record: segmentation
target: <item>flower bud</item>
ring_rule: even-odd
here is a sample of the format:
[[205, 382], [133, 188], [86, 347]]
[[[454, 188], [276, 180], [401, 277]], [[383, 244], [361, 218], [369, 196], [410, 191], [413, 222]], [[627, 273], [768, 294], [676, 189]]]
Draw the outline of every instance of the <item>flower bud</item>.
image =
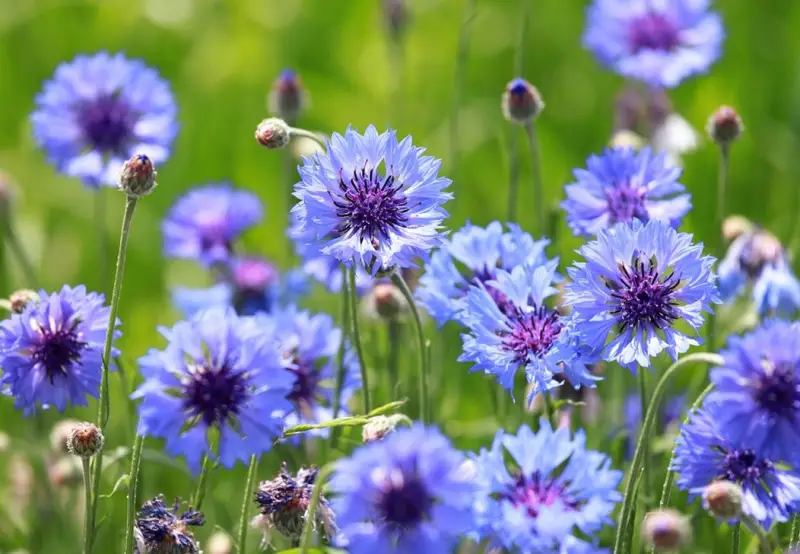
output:
[[408, 307], [405, 299], [398, 287], [391, 283], [377, 283], [373, 289], [372, 294], [375, 310], [378, 316], [385, 320], [389, 320], [394, 319], [403, 314]]
[[647, 545], [655, 548], [657, 552], [669, 552], [679, 550], [689, 544], [691, 540], [691, 529], [688, 519], [675, 510], [668, 509], [648, 513], [644, 518], [642, 535]]
[[14, 313], [20, 314], [29, 303], [39, 301], [39, 296], [35, 291], [27, 289], [21, 289], [11, 294], [9, 300], [11, 311]]
[[397, 421], [391, 417], [383, 416], [377, 416], [370, 419], [362, 428], [362, 439], [365, 444], [381, 440], [387, 435], [395, 431]]
[[712, 483], [706, 487], [703, 493], [703, 502], [705, 509], [717, 518], [724, 521], [732, 520], [739, 517], [742, 513], [743, 493], [742, 489], [738, 484], [728, 481], [720, 480]]
[[104, 438], [102, 432], [93, 424], [86, 422], [82, 422], [73, 427], [67, 441], [67, 447], [70, 453], [81, 458], [90, 458], [98, 454], [102, 451], [104, 443]]
[[281, 73], [279, 77], [275, 82], [268, 98], [268, 108], [269, 112], [292, 124], [296, 121], [298, 116], [305, 106], [305, 93], [299, 78], [294, 71], [287, 69]]
[[208, 540], [205, 545], [205, 551], [208, 554], [233, 554], [233, 543], [229, 535], [221, 531], [215, 531]]
[[724, 220], [722, 226], [722, 232], [724, 239], [731, 242], [743, 234], [752, 232], [755, 227], [751, 221], [745, 217], [740, 215], [731, 215]]
[[259, 144], [269, 149], [280, 149], [286, 147], [289, 143], [291, 139], [290, 128], [284, 120], [277, 118], [266, 118], [257, 127], [255, 133], [255, 137]]
[[81, 464], [75, 457], [69, 456], [62, 456], [50, 464], [47, 469], [49, 482], [55, 487], [76, 487], [82, 483], [83, 476]]
[[157, 173], [149, 157], [143, 154], [135, 154], [128, 160], [123, 165], [119, 180], [119, 190], [123, 192], [128, 196], [134, 198], [138, 198], [150, 194], [157, 185], [156, 180]]
[[73, 419], [65, 419], [57, 422], [52, 428], [50, 434], [50, 445], [53, 452], [59, 454], [68, 454], [69, 452], [67, 442], [75, 426], [80, 424], [80, 421]]
[[720, 145], [729, 145], [738, 139], [741, 135], [744, 129], [743, 123], [737, 112], [731, 106], [720, 106], [712, 115], [709, 119], [707, 126], [707, 132], [714, 142]]
[[539, 116], [545, 105], [537, 89], [525, 80], [520, 78], [516, 78], [509, 83], [503, 95], [502, 107], [504, 116], [507, 120], [521, 124], [526, 124]]
[[408, 12], [406, 4], [406, 0], [383, 0], [383, 7], [384, 17], [388, 31], [393, 39], [396, 40], [402, 35], [408, 21]]

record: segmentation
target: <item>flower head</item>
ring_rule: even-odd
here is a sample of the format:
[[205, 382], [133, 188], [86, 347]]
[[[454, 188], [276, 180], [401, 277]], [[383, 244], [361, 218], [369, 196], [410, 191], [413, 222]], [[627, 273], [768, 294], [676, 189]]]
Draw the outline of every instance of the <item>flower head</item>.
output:
[[452, 197], [443, 191], [451, 181], [437, 175], [442, 162], [430, 156], [423, 156], [424, 148], [414, 147], [409, 136], [399, 142], [393, 130], [379, 135], [374, 126], [369, 126], [363, 136], [349, 128], [344, 135], [334, 134], [328, 144], [327, 152], [305, 159], [299, 170], [302, 181], [295, 185], [295, 196], [301, 201], [291, 210], [299, 219], [297, 232], [323, 254], [331, 255], [349, 266], [358, 260], [371, 272], [414, 266], [416, 257], [426, 259], [430, 251], [442, 243], [441, 223], [448, 214], [440, 206]]
[[266, 260], [255, 257], [244, 257], [231, 260], [222, 281], [209, 288], [199, 289], [177, 287], [172, 291], [173, 301], [187, 318], [198, 312], [214, 307], [220, 308], [231, 307], [240, 315], [248, 316], [260, 313], [270, 313], [275, 310], [286, 306], [303, 296], [308, 291], [308, 282], [303, 272], [299, 270], [292, 270], [281, 275], [276, 267]]
[[575, 339], [570, 318], [561, 316], [557, 310], [546, 305], [545, 300], [557, 292], [552, 286], [557, 260], [542, 266], [518, 266], [511, 271], [497, 270], [494, 279], [470, 288], [467, 294], [464, 314], [465, 324], [469, 332], [462, 335], [464, 350], [458, 361], [474, 362], [473, 371], [482, 371], [495, 375], [502, 386], [509, 391], [513, 390], [514, 377], [518, 369], [524, 369], [528, 382], [532, 384], [530, 397], [562, 384], [552, 378], [558, 373], [564, 373], [575, 388], [584, 385], [593, 386], [597, 378], [589, 370]]
[[586, 343], [607, 361], [615, 361], [634, 370], [636, 365], [649, 368], [650, 360], [665, 350], [674, 358], [700, 342], [698, 336], [689, 336], [675, 326], [679, 320], [695, 331], [703, 324], [703, 311], [710, 311], [710, 303], [718, 302], [714, 274], [710, 271], [715, 258], [702, 255], [702, 244], [692, 244], [692, 235], [677, 232], [665, 223], [653, 220], [646, 224], [634, 219], [630, 224], [620, 224], [599, 233], [596, 239], [583, 246], [579, 251], [587, 261], [574, 264], [568, 271], [573, 281], [566, 286], [565, 301], [574, 308], [572, 313]]
[[178, 499], [170, 509], [166, 505], [162, 494], [144, 503], [139, 511], [135, 524], [135, 536], [137, 549], [140, 554], [200, 554], [200, 549], [189, 527], [204, 525], [205, 521], [203, 514], [190, 508], [183, 513]]
[[275, 118], [266, 118], [258, 126], [255, 132], [255, 138], [261, 145], [268, 149], [280, 149], [286, 147], [291, 140], [291, 131], [286, 122], [281, 119]]
[[[21, 313], [12, 315], [0, 324], [0, 363], [3, 373], [0, 377], [0, 388], [15, 398], [15, 407], [24, 409], [26, 415], [35, 412], [37, 404], [44, 408], [52, 406], [63, 412], [69, 403], [73, 406], [88, 406], [88, 397], [98, 397], [102, 371], [102, 353], [108, 326], [109, 308], [104, 305], [104, 295], [87, 292], [83, 285], [73, 288], [65, 285], [60, 292], [49, 294], [40, 290], [39, 301], [28, 303]], [[114, 339], [122, 334], [115, 329]], [[112, 349], [112, 358], [117, 355], [117, 349]]]
[[686, 78], [698, 74], [705, 73], [720, 55], [724, 32], [720, 17], [708, 9], [709, 0], [674, 0], [670, 2], [653, 2], [649, 0], [594, 0], [587, 10], [587, 24], [583, 39], [584, 46], [593, 52], [600, 62], [625, 77], [640, 80], [655, 88], [673, 88]]
[[[595, 552], [573, 536], [577, 532], [591, 540], [604, 525], [611, 523], [611, 513], [621, 496], [617, 489], [623, 473], [610, 468], [610, 460], [605, 454], [585, 449], [585, 433], [579, 431], [572, 437], [568, 429], [553, 430], [547, 420], [542, 418], [540, 430], [535, 434], [526, 426], [521, 427], [516, 435], [497, 434], [490, 450], [483, 450], [474, 458], [481, 487], [476, 503], [479, 536], [512, 551], [558, 554], [565, 552]], [[509, 469], [506, 463], [507, 452], [515, 466]]]
[[606, 149], [602, 156], [591, 155], [587, 161], [587, 168], [573, 171], [577, 181], [565, 186], [567, 198], [561, 205], [567, 213], [567, 221], [574, 234], [589, 236], [620, 222], [659, 220], [677, 227], [691, 207], [690, 195], [685, 193], [685, 187], [677, 181], [681, 174], [681, 169], [667, 163], [665, 154], [655, 154], [648, 146], [637, 152], [631, 148], [620, 148]]
[[709, 135], [714, 142], [721, 146], [728, 146], [739, 138], [744, 130], [744, 126], [741, 118], [733, 107], [722, 105], [709, 118], [706, 128]]
[[349, 458], [339, 460], [330, 484], [331, 492], [336, 495], [331, 505], [341, 532], [340, 540], [351, 554], [414, 554], [420, 552], [448, 552], [473, 525], [472, 500], [476, 490], [471, 473], [465, 469], [465, 456], [453, 448], [448, 440], [438, 430], [417, 425], [391, 433], [383, 440], [358, 447]]
[[190, 190], [174, 203], [162, 226], [164, 237], [164, 252], [167, 257], [197, 260], [207, 265], [226, 261], [233, 252], [234, 242], [240, 234], [260, 221], [263, 214], [261, 202], [255, 194], [249, 191], [233, 188], [228, 185], [209, 185]]
[[[485, 283], [494, 279], [498, 269], [510, 271], [516, 267], [526, 264], [535, 267], [549, 263], [544, 251], [550, 240], [544, 239], [537, 241], [515, 224], [508, 224], [508, 231], [504, 233], [502, 223], [493, 222], [484, 228], [469, 223], [446, 240], [440, 249], [433, 253], [425, 267], [415, 296], [440, 326], [453, 318], [463, 323], [467, 292], [472, 284]], [[502, 302], [501, 294], [491, 287], [486, 288]]]
[[43, 90], [36, 98], [37, 107], [31, 116], [36, 141], [59, 171], [71, 177], [78, 177], [89, 187], [117, 186], [123, 162], [136, 153], [145, 154], [155, 165], [166, 161], [177, 130], [175, 102], [167, 82], [160, 78], [157, 72], [138, 60], [130, 60], [121, 54], [112, 55], [102, 52], [92, 55], [81, 55], [57, 68], [53, 79], [45, 83]]
[[538, 117], [545, 106], [540, 94], [538, 90], [524, 79], [520, 78], [514, 78], [507, 86], [502, 98], [502, 108], [504, 116], [507, 120], [521, 124], [526, 124]]
[[118, 186], [119, 190], [123, 192], [129, 197], [138, 198], [150, 194], [157, 185], [156, 180], [157, 173], [155, 170], [151, 160], [144, 154], [135, 154], [124, 162], [121, 172]]
[[268, 97], [268, 108], [271, 113], [283, 119], [290, 124], [294, 122], [305, 107], [307, 94], [303, 87], [300, 79], [296, 72], [290, 69], [283, 70], [275, 81]]
[[[291, 375], [283, 369], [279, 351], [272, 336], [266, 333], [253, 318], [238, 317], [232, 309], [215, 308], [200, 313], [161, 332], [169, 342], [164, 350], [152, 350], [138, 362], [145, 381], [131, 397], [142, 399], [139, 409], [139, 433], [165, 439], [167, 454], [185, 456], [191, 470], [198, 471], [204, 454], [216, 457], [223, 466], [230, 468], [239, 460], [246, 462], [252, 454], [267, 452], [283, 430], [283, 415], [292, 407], [286, 399], [292, 385]], [[219, 433], [220, 438], [216, 456], [210, 449], [209, 433], [212, 429]]]
[[728, 434], [718, 423], [726, 408], [714, 405], [709, 396], [706, 406], [710, 407], [690, 415], [688, 423], [682, 426], [676, 445], [675, 456], [671, 469], [679, 474], [677, 482], [679, 487], [689, 492], [692, 497], [703, 496], [708, 485], [720, 479], [741, 485], [743, 493], [743, 512], [767, 527], [774, 521], [786, 521], [795, 510], [800, 497], [800, 474], [795, 469], [781, 468], [780, 460], [766, 455], [762, 449], [754, 446], [746, 436], [742, 439]]
[[102, 451], [104, 443], [104, 437], [102, 432], [98, 427], [91, 423], [85, 422], [80, 422], [73, 427], [66, 442], [68, 451], [74, 455], [83, 458], [90, 458], [98, 454]]
[[752, 332], [740, 337], [731, 337], [725, 350], [721, 352], [725, 363], [711, 370], [710, 379], [715, 387], [706, 400], [720, 409], [714, 413], [723, 436], [735, 442], [746, 440], [761, 456], [800, 463], [800, 452], [795, 446], [800, 440], [800, 323], [771, 320]]

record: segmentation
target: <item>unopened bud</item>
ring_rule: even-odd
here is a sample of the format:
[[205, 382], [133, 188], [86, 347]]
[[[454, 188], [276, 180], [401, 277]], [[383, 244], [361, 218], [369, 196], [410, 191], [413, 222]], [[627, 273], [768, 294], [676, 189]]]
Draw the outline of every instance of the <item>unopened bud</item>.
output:
[[720, 145], [728, 145], [737, 140], [741, 135], [744, 129], [743, 123], [737, 112], [731, 106], [720, 106], [712, 115], [709, 119], [707, 126], [707, 132], [714, 142]]
[[303, 109], [305, 104], [305, 94], [300, 79], [294, 71], [288, 69], [283, 71], [275, 82], [268, 98], [268, 109], [270, 113], [275, 115], [292, 124], [296, 121], [299, 114]]
[[743, 493], [742, 489], [738, 484], [728, 481], [720, 480], [712, 483], [706, 487], [703, 493], [703, 503], [705, 508], [718, 519], [725, 521], [731, 520], [739, 517], [742, 513]]
[[375, 285], [372, 294], [374, 299], [375, 309], [376, 313], [382, 318], [386, 320], [390, 320], [395, 318], [402, 314], [406, 307], [406, 301], [399, 289], [393, 283], [380, 283]]
[[508, 121], [522, 124], [526, 124], [538, 117], [545, 106], [541, 96], [536, 88], [525, 80], [520, 78], [516, 78], [509, 83], [503, 95], [502, 107], [504, 116]]
[[255, 133], [255, 137], [259, 144], [269, 149], [280, 149], [286, 147], [289, 143], [291, 139], [290, 128], [284, 120], [277, 118], [269, 118], [263, 120], [257, 127]]
[[231, 554], [233, 551], [233, 542], [228, 534], [221, 531], [215, 531], [208, 540], [205, 545], [205, 551], [208, 554]]
[[11, 311], [18, 314], [22, 313], [29, 303], [39, 301], [39, 296], [35, 291], [27, 289], [21, 289], [11, 294], [9, 300]]
[[383, 7], [384, 17], [388, 30], [394, 40], [398, 39], [401, 35], [405, 28], [408, 20], [408, 12], [406, 4], [406, 0], [383, 0]]
[[722, 232], [724, 239], [731, 242], [743, 234], [748, 233], [753, 231], [755, 227], [753, 223], [746, 217], [739, 215], [731, 215], [724, 220], [722, 226]]
[[135, 154], [128, 160], [123, 165], [120, 175], [118, 188], [128, 196], [134, 198], [138, 198], [150, 194], [157, 185], [156, 180], [157, 173], [149, 157], [143, 154]]
[[382, 440], [387, 435], [395, 431], [397, 421], [388, 416], [377, 416], [370, 419], [362, 428], [362, 439], [365, 444]]
[[86, 422], [82, 422], [74, 426], [67, 441], [67, 445], [69, 452], [76, 456], [83, 458], [90, 458], [100, 453], [104, 444], [104, 438], [102, 432], [93, 424]]
[[75, 426], [80, 424], [80, 421], [72, 419], [65, 419], [57, 422], [52, 428], [50, 434], [50, 445], [53, 452], [59, 454], [65, 454], [69, 453], [67, 442]]
[[651, 512], [646, 514], [643, 524], [643, 537], [648, 546], [655, 548], [657, 552], [670, 552], [679, 550], [691, 543], [691, 529], [688, 519], [675, 510], [668, 509]]

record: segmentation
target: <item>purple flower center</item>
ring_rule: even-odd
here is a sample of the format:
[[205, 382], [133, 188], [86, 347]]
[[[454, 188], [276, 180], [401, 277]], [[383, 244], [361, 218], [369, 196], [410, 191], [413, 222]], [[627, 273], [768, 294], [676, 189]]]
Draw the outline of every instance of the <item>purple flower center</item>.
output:
[[650, 329], [662, 329], [671, 325], [679, 316], [675, 308], [679, 304], [673, 295], [680, 285], [680, 279], [671, 272], [662, 278], [654, 261], [644, 262], [636, 258], [631, 269], [625, 264], [620, 264], [620, 283], [606, 282], [606, 286], [612, 290], [611, 295], [618, 304], [609, 311], [618, 318], [620, 332], [630, 329], [637, 329], [643, 327]]
[[133, 136], [133, 129], [138, 117], [118, 94], [109, 94], [86, 102], [78, 110], [78, 120], [83, 130], [86, 139], [94, 149], [106, 154], [124, 154], [126, 150], [126, 144]]
[[382, 177], [373, 169], [354, 170], [353, 177], [347, 182], [340, 176], [339, 186], [344, 198], [340, 200], [332, 200], [337, 209], [336, 214], [342, 221], [336, 230], [340, 235], [357, 234], [361, 241], [369, 241], [374, 245], [382, 240], [390, 240], [390, 231], [402, 228], [408, 220], [407, 198], [400, 192], [402, 184], [395, 185], [395, 176]]
[[253, 315], [260, 312], [270, 312], [272, 307], [269, 295], [266, 290], [269, 286], [277, 284], [278, 274], [272, 265], [262, 260], [254, 259], [245, 259], [234, 265], [232, 276], [234, 288], [233, 304], [234, 308], [239, 315]]
[[549, 311], [546, 307], [542, 306], [524, 314], [519, 310], [511, 317], [512, 331], [504, 336], [504, 347], [515, 354], [519, 363], [527, 363], [531, 356], [540, 357], [544, 355], [559, 335], [563, 327], [560, 321], [560, 317], [557, 311]]
[[756, 454], [754, 450], [749, 449], [743, 450], [732, 450], [724, 454], [723, 466], [723, 470], [720, 476], [723, 479], [742, 484], [759, 484], [761, 480], [774, 470], [774, 466], [771, 461], [760, 459]]
[[381, 494], [377, 508], [383, 522], [391, 528], [400, 529], [406, 529], [417, 525], [428, 517], [433, 501], [424, 484], [419, 477], [412, 473], [402, 473], [394, 468], [383, 483]]
[[86, 343], [79, 341], [73, 325], [54, 330], [42, 327], [38, 329], [41, 338], [32, 350], [31, 357], [35, 363], [41, 364], [44, 369], [51, 384], [57, 375], [67, 376], [68, 370], [72, 365], [80, 360], [82, 350], [86, 347]]
[[645, 189], [642, 187], [633, 187], [628, 183], [624, 183], [620, 186], [606, 189], [605, 193], [610, 217], [611, 223], [624, 222], [628, 222], [634, 219], [638, 219], [645, 222], [649, 219], [647, 211], [645, 207]]
[[580, 503], [570, 498], [567, 493], [566, 488], [568, 484], [558, 482], [552, 477], [543, 478], [538, 470], [528, 477], [520, 473], [507, 491], [500, 494], [500, 498], [511, 502], [514, 506], [525, 508], [529, 517], [534, 518], [538, 517], [541, 506], [550, 506], [559, 500], [567, 511], [578, 511]]
[[296, 353], [291, 356], [291, 364], [287, 369], [296, 377], [291, 390], [287, 397], [291, 401], [297, 405], [300, 410], [306, 410], [315, 404], [318, 399], [319, 386], [320, 380], [320, 373], [318, 369], [312, 361], [300, 358]]
[[755, 384], [753, 396], [759, 407], [768, 412], [774, 417], [794, 421], [800, 410], [800, 380], [797, 366], [786, 362], [774, 365], [765, 360], [765, 367]]
[[184, 408], [188, 415], [189, 420], [199, 419], [207, 426], [214, 426], [221, 427], [225, 424], [234, 424], [240, 409], [249, 396], [247, 379], [243, 373], [230, 367], [227, 362], [217, 367], [206, 361], [199, 365], [189, 364], [187, 377], [184, 382]]
[[680, 43], [679, 30], [672, 20], [660, 13], [648, 12], [648, 13], [632, 21], [629, 30], [629, 44], [631, 53], [635, 54], [642, 50], [670, 51], [676, 48]]

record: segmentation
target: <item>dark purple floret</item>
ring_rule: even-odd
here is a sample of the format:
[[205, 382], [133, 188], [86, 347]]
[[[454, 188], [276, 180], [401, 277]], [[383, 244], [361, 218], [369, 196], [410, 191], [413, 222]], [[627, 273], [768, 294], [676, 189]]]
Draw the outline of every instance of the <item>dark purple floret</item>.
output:
[[637, 53], [643, 49], [666, 51], [671, 51], [680, 45], [678, 29], [664, 14], [650, 12], [631, 22], [629, 33], [629, 41], [631, 53]]
[[646, 222], [649, 218], [647, 210], [645, 206], [645, 196], [646, 190], [642, 187], [633, 187], [629, 185], [610, 188], [605, 191], [610, 219], [612, 224], [619, 222], [626, 222], [636, 219]]
[[[759, 407], [770, 413], [773, 417], [787, 419], [794, 421], [800, 410], [800, 380], [797, 366], [786, 361], [771, 368], [771, 371], [765, 371], [761, 373], [754, 389], [754, 398]], [[771, 363], [765, 360], [764, 364]]]
[[254, 496], [262, 514], [275, 514], [291, 508], [300, 509], [303, 514], [307, 508], [318, 472], [317, 468], [301, 469], [298, 473], [296, 478], [289, 473], [285, 462], [282, 462], [279, 474], [271, 480], [262, 482]]
[[118, 154], [126, 151], [126, 143], [133, 135], [133, 130], [138, 117], [118, 94], [108, 94], [86, 102], [79, 110], [79, 121], [88, 142], [97, 150], [107, 154]]
[[744, 450], [732, 450], [724, 455], [723, 471], [719, 478], [738, 483], [761, 486], [762, 479], [774, 471], [774, 465], [768, 460], [760, 459], [752, 449], [746, 449]]
[[219, 427], [235, 419], [248, 396], [247, 381], [242, 373], [231, 368], [226, 362], [219, 368], [215, 367], [208, 362], [190, 368], [190, 380], [184, 384], [184, 406], [190, 418], [199, 418], [208, 426], [215, 426]]
[[[38, 332], [41, 336], [37, 346], [32, 350], [31, 357], [34, 362], [41, 364], [44, 368], [51, 383], [57, 375], [66, 376], [70, 366], [80, 360], [82, 351], [87, 345], [79, 340], [74, 329], [77, 324], [55, 330], [43, 327], [38, 328]], [[33, 318], [30, 324], [38, 324]]]
[[197, 511], [190, 509], [179, 514], [180, 502], [176, 499], [175, 503], [170, 510], [165, 504], [163, 494], [154, 499], [145, 502], [139, 512], [139, 517], [136, 521], [136, 526], [144, 542], [145, 552], [160, 552], [170, 545], [178, 549], [169, 551], [193, 554], [200, 552], [192, 534], [188, 529], [189, 526], [203, 526], [205, 521], [203, 514]]
[[546, 307], [542, 306], [524, 314], [519, 310], [511, 317], [513, 328], [511, 332], [505, 336], [504, 345], [507, 349], [515, 353], [520, 363], [527, 363], [531, 354], [537, 357], [546, 352], [559, 335], [563, 327], [558, 311], [549, 311]]
[[557, 482], [553, 477], [543, 478], [540, 472], [536, 471], [532, 475], [528, 476], [521, 474], [517, 475], [515, 481], [506, 492], [500, 494], [500, 498], [510, 501], [516, 507], [524, 506], [530, 518], [538, 518], [540, 506], [548, 506], [557, 501], [561, 501], [566, 511], [577, 511], [580, 507], [579, 502], [571, 499], [566, 491], [567, 484]]
[[357, 234], [361, 241], [379, 242], [388, 239], [391, 231], [399, 231], [408, 220], [408, 211], [407, 200], [401, 192], [402, 184], [395, 184], [395, 176], [382, 177], [373, 169], [355, 170], [352, 178], [347, 182], [340, 176], [339, 187], [344, 196], [342, 201], [332, 200], [337, 209], [336, 215], [344, 220], [337, 230], [342, 235], [353, 233]]
[[397, 481], [388, 480], [384, 483], [384, 487], [378, 507], [384, 522], [388, 527], [403, 529], [413, 527], [428, 518], [433, 505], [433, 501], [422, 480], [412, 474], [407, 474]]
[[303, 410], [316, 404], [319, 390], [320, 376], [319, 368], [310, 360], [304, 360], [294, 353], [291, 359], [291, 363], [287, 369], [294, 374], [295, 378], [291, 391], [287, 396], [288, 399], [297, 405], [299, 409]]
[[669, 326], [679, 317], [675, 307], [678, 303], [671, 295], [680, 285], [680, 278], [671, 272], [662, 278], [654, 262], [646, 263], [637, 258], [633, 263], [633, 267], [629, 268], [626, 264], [620, 264], [619, 269], [621, 273], [620, 284], [607, 282], [606, 286], [614, 291], [610, 294], [620, 303], [609, 312], [620, 318], [620, 332], [630, 329], [637, 329], [641, 326], [649, 328], [661, 329]]

